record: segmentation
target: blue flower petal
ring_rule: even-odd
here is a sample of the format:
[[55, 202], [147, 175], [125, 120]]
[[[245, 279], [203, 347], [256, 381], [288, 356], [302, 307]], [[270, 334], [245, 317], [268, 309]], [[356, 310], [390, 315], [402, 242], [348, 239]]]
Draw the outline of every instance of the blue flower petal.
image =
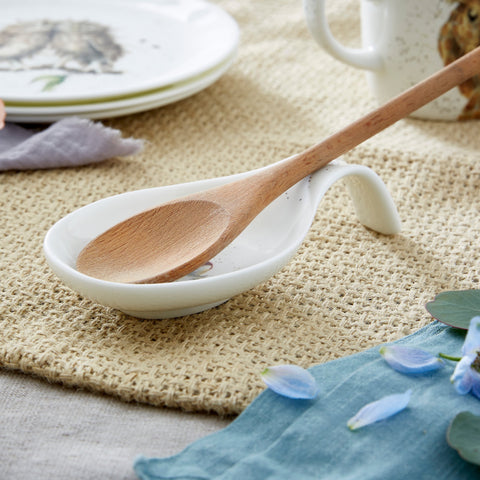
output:
[[480, 399], [480, 373], [472, 368], [471, 367], [470, 373], [472, 380], [472, 387], [471, 391], [473, 395]]
[[473, 384], [473, 379], [471, 365], [475, 358], [475, 355], [465, 355], [457, 364], [453, 373], [451, 377], [451, 382], [453, 383], [456, 390], [460, 395], [464, 395], [470, 392], [472, 388]]
[[462, 349], [462, 358], [458, 363], [451, 377], [451, 380], [458, 394], [464, 395], [471, 392], [475, 396], [480, 399], [480, 373], [477, 367], [472, 367], [472, 364], [480, 357], [480, 316], [476, 316], [471, 319], [468, 331]]
[[261, 374], [263, 380], [269, 388], [278, 394], [286, 397], [298, 399], [312, 399], [317, 396], [319, 389], [314, 378], [311, 373], [301, 367], [293, 365], [280, 365], [266, 368]]
[[347, 422], [347, 426], [352, 430], [354, 430], [384, 419], [388, 418], [398, 413], [407, 407], [411, 397], [412, 392], [409, 388], [405, 393], [389, 395], [384, 397], [379, 400], [366, 405], [353, 417]]
[[380, 353], [389, 365], [394, 369], [402, 373], [413, 374], [422, 373], [439, 369], [444, 366], [444, 361], [440, 358], [424, 350], [398, 345], [388, 345], [380, 348]]
[[477, 351], [480, 347], [480, 316], [476, 316], [471, 319], [469, 327], [464, 344], [462, 348], [462, 356], [470, 354]]

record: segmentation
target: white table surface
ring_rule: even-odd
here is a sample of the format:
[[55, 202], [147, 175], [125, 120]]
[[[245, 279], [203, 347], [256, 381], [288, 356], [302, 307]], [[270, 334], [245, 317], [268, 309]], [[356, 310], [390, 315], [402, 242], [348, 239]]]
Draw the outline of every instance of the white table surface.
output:
[[173, 455], [194, 441], [228, 425], [233, 418], [221, 418], [214, 415], [187, 413], [180, 411], [124, 402], [111, 397], [60, 386], [25, 374], [0, 369], [0, 480], [50, 480], [137, 479], [131, 467], [135, 458], [138, 454], [161, 457]]

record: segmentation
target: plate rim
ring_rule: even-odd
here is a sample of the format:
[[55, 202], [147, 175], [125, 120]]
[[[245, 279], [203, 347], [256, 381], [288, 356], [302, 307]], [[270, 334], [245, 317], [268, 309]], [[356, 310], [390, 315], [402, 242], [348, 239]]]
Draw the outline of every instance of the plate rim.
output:
[[6, 103], [7, 121], [17, 122], [54, 121], [70, 116], [82, 116], [86, 118], [99, 119], [139, 112], [169, 104], [189, 97], [210, 86], [224, 74], [234, 62], [236, 55], [235, 53], [219, 65], [197, 76], [194, 80], [182, 82], [175, 84], [168, 88], [158, 90], [144, 95], [140, 94], [135, 96], [122, 98], [120, 101], [74, 105], [83, 108], [70, 110], [68, 106], [54, 107], [42, 107], [34, 108], [10, 107]]

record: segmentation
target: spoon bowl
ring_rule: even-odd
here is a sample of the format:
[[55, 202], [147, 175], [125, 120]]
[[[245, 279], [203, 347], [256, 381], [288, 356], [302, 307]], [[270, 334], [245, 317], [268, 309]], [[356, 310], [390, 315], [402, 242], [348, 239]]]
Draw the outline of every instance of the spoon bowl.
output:
[[400, 230], [400, 220], [391, 196], [380, 178], [369, 168], [358, 165], [349, 165], [340, 160], [336, 160], [312, 175], [300, 181], [266, 207], [234, 241], [204, 266], [174, 282], [146, 284], [123, 283], [103, 280], [79, 272], [76, 268], [78, 255], [90, 241], [109, 228], [141, 212], [171, 200], [232, 182], [262, 170], [195, 182], [134, 191], [103, 199], [78, 209], [57, 222], [48, 232], [44, 241], [44, 253], [51, 268], [64, 283], [83, 296], [103, 305], [112, 307], [135, 317], [156, 319], [177, 317], [199, 312], [218, 305], [237, 295], [267, 280], [284, 266], [292, 258], [308, 232], [320, 202], [330, 186], [344, 178], [360, 222], [369, 228], [384, 234], [394, 234]]
[[[203, 200], [187, 200], [182, 202], [166, 203], [157, 208], [150, 208], [141, 215], [128, 218], [108, 230], [94, 245], [90, 243], [81, 253], [89, 255], [89, 248], [95, 247], [95, 261], [91, 264], [88, 272], [90, 276], [115, 282], [132, 283], [154, 283], [157, 276], [162, 275], [165, 281], [175, 280], [168, 277], [169, 265], [165, 258], [173, 259], [179, 267], [177, 271], [180, 278], [191, 271], [187, 262], [182, 269], [181, 259], [188, 255], [193, 257], [205, 251], [198, 239], [205, 239], [210, 245], [215, 245], [217, 240], [221, 238], [229, 222], [229, 213], [219, 205]], [[129, 243], [121, 242], [121, 231], [125, 228], [132, 232], [129, 236]], [[187, 221], [188, 217], [182, 213], [186, 212], [194, 215], [196, 222]], [[145, 225], [149, 226], [150, 235], [145, 235]], [[181, 242], [187, 238], [189, 242]], [[162, 255], [157, 254], [161, 251]]]

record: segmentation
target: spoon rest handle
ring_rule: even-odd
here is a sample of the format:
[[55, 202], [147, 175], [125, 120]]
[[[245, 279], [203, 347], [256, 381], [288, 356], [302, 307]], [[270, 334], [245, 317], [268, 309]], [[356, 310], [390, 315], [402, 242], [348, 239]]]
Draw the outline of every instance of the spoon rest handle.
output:
[[311, 187], [316, 197], [315, 202], [317, 208], [328, 189], [337, 182], [344, 179], [347, 189], [352, 200], [357, 218], [364, 226], [382, 234], [389, 235], [401, 232], [401, 220], [394, 202], [386, 186], [379, 176], [370, 168], [356, 164], [348, 164], [342, 160], [336, 160], [311, 176]]

